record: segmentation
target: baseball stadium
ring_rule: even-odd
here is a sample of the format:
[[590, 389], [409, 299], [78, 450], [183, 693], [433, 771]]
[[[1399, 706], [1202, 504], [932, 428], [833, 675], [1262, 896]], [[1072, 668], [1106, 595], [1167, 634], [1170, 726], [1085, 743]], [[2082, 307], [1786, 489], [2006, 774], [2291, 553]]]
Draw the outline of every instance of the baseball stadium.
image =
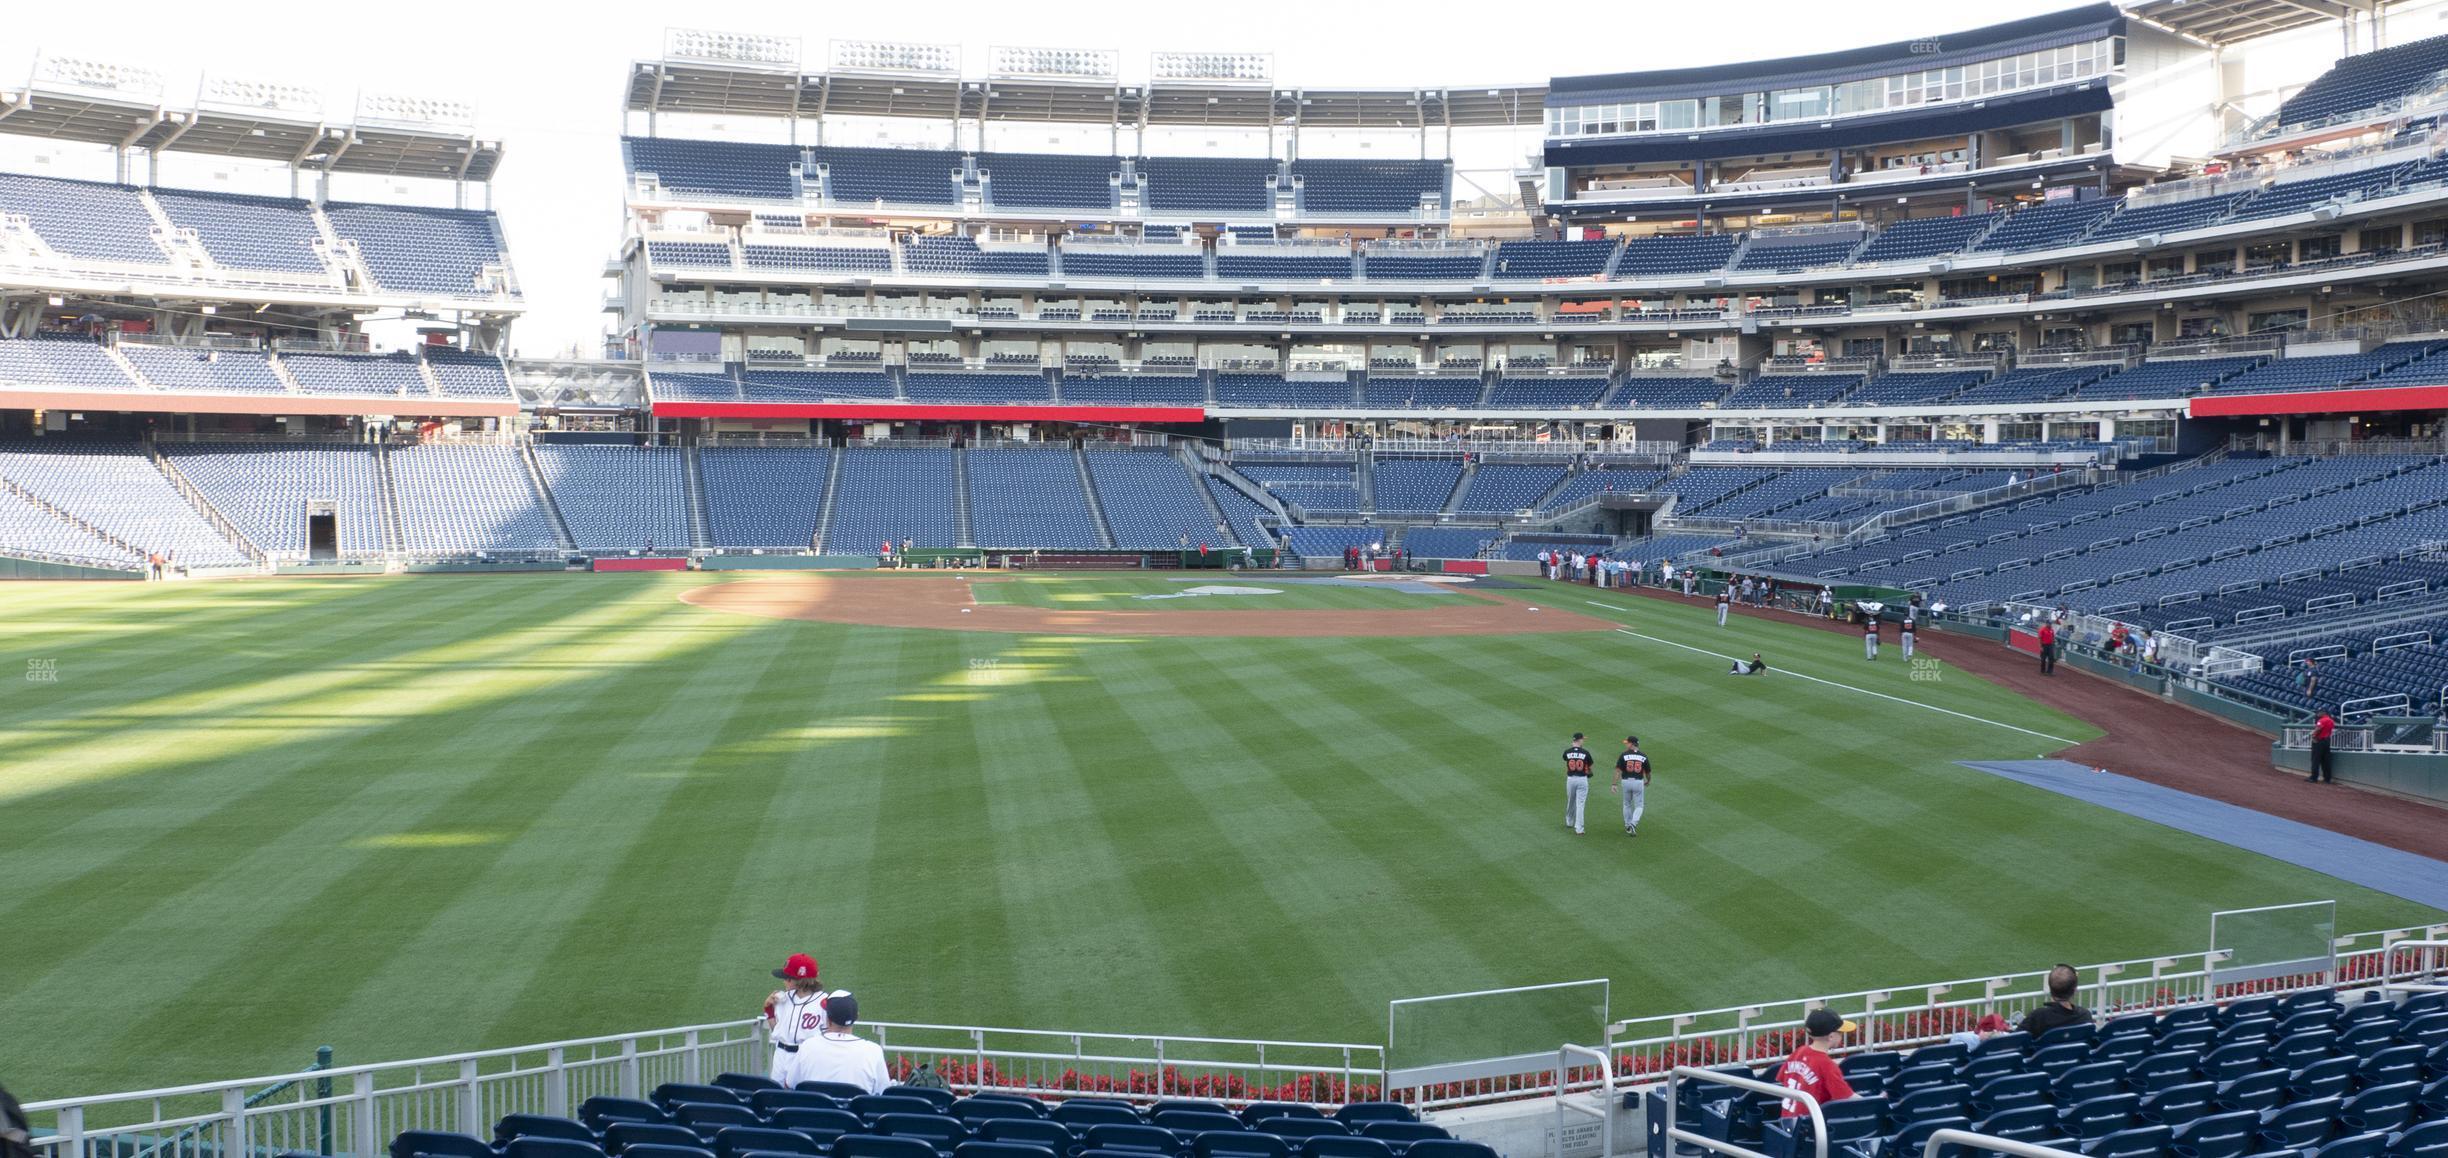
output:
[[1938, 6], [1777, 6], [1774, 35], [1483, 50], [1576, 73], [1508, 81], [1271, 45], [1271, 30], [1168, 23], [1180, 47], [1105, 48], [1092, 22], [874, 14], [722, 32], [604, 20], [549, 65], [589, 79], [569, 107], [546, 81], [409, 95], [229, 72], [215, 48], [63, 31], [0, 85], [0, 971], [0, 1158], [2349, 1158], [2448, 1158], [2448, 43], [2445, 0], [2031, 0], [1904, 28]]

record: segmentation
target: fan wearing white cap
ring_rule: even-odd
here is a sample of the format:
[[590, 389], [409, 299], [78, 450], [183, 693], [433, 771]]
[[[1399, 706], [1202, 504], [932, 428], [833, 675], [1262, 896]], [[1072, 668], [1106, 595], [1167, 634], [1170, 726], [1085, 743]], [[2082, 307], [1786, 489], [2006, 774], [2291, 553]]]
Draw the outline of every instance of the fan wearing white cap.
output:
[[846, 990], [827, 996], [824, 1005], [827, 1029], [802, 1045], [797, 1055], [797, 1080], [847, 1083], [873, 1093], [882, 1093], [892, 1082], [881, 1045], [857, 1036], [850, 1029], [859, 1019], [856, 999]]
[[[1843, 1035], [1858, 1030], [1858, 1025], [1829, 1010], [1823, 1008], [1811, 1011], [1803, 1026], [1808, 1039], [1788, 1057], [1778, 1071], [1778, 1081], [1784, 1088], [1811, 1095], [1820, 1105], [1853, 1097], [1854, 1092], [1829, 1052], [1841, 1044]], [[1808, 1111], [1799, 1100], [1787, 1100], [1781, 1116], [1787, 1118], [1808, 1117]]]

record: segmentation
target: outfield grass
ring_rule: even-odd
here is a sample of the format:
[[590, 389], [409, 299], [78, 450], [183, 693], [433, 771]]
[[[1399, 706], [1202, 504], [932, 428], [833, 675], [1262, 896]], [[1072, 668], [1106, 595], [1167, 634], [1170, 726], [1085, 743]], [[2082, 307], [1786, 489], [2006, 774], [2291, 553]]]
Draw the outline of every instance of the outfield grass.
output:
[[[809, 948], [873, 1019], [1379, 1041], [1389, 997], [1610, 976], [1617, 1016], [2201, 948], [2211, 909], [2335, 896], [2346, 929], [2404, 925], [2439, 915], [2307, 871], [1953, 766], [1961, 758], [2030, 758], [2048, 743], [1992, 725], [1801, 681], [1730, 680], [1718, 659], [1612, 633], [1428, 639], [1083, 639], [881, 629], [733, 616], [676, 602], [702, 575], [534, 575], [156, 585], [18, 585], [0, 591], [8, 670], [55, 660], [56, 685], [10, 679], [0, 697], [0, 1077], [32, 1099], [297, 1067], [324, 1043], [361, 1062], [746, 1015], [784, 953]], [[1703, 608], [1641, 603], [1627, 617], [1644, 633], [1698, 643], [2075, 740], [2095, 734], [2082, 724], [1954, 671], [1915, 684], [1901, 663], [1862, 664], [1853, 639], [1749, 619], [1718, 630]], [[1602, 738], [1637, 729], [1660, 766], [1640, 839], [1615, 831], [1612, 796], [1593, 794], [1591, 836], [1564, 835], [1556, 754], [1576, 728]]]
[[[1314, 577], [1289, 581], [1275, 574], [1260, 572], [1164, 577], [1106, 574], [1027, 575], [976, 582], [972, 588], [978, 601], [1064, 610], [1144, 611], [1149, 610], [1419, 610], [1486, 602], [1479, 597], [1456, 590], [1443, 593], [1406, 591], [1378, 581], [1329, 582]], [[1258, 588], [1275, 593], [1185, 597], [1186, 592], [1203, 587]]]

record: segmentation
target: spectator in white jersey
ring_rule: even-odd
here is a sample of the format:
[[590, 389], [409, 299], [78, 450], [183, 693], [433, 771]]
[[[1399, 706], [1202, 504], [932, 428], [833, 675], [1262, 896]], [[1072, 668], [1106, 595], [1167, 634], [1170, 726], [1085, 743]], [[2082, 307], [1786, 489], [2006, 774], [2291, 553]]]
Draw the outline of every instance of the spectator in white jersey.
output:
[[877, 1095], [893, 1083], [880, 1044], [858, 1037], [851, 1029], [859, 1019], [857, 1000], [846, 990], [829, 996], [823, 1005], [827, 1028], [814, 1039], [801, 1046], [797, 1071], [799, 1081], [822, 1081], [847, 1083]]

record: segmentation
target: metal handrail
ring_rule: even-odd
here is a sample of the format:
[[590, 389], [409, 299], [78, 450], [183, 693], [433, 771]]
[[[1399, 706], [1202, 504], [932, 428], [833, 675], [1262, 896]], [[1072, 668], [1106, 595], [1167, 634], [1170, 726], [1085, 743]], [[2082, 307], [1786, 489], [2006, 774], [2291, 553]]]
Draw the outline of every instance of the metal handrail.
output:
[[[1564, 1125], [1568, 1113], [1590, 1114], [1598, 1119], [1600, 1126], [1599, 1158], [1613, 1158], [1615, 1083], [1611, 1058], [1604, 1050], [1567, 1043], [1559, 1047], [1556, 1065], [1556, 1134], [1559, 1153], [1563, 1148]], [[1577, 1055], [1595, 1062], [1601, 1072], [1596, 1107], [1576, 1104], [1567, 1096], [1570, 1059]]]
[[1973, 1149], [2013, 1155], [2017, 1158], [2083, 1158], [2080, 1154], [2060, 1149], [1958, 1129], [1942, 1129], [1933, 1132], [1923, 1149], [1922, 1158], [1939, 1158], [1943, 1146], [1960, 1145]]
[[[2448, 939], [2424, 939], [2396, 942], [2387, 947], [2392, 951], [2404, 949], [2425, 950], [2433, 951], [2430, 967], [2426, 971], [2426, 975], [2436, 975], [2439, 959], [2436, 950], [2448, 949]], [[2397, 991], [2414, 992], [2437, 992], [2448, 991], [2448, 985], [2434, 981], [2416, 982], [2394, 982], [2383, 979], [2379, 987], [2383, 997], [2393, 997]]]
[[1670, 1071], [1666, 1094], [1667, 1118], [1664, 1134], [1670, 1151], [1676, 1142], [1688, 1143], [1737, 1158], [1768, 1158], [1761, 1153], [1682, 1129], [1677, 1124], [1680, 1082], [1686, 1079], [1722, 1084], [1803, 1104], [1812, 1123], [1815, 1158], [1827, 1158], [1828, 1151], [1826, 1123], [1819, 1101], [1808, 1093], [1771, 1083], [1689, 1066], [1676, 1066]]

